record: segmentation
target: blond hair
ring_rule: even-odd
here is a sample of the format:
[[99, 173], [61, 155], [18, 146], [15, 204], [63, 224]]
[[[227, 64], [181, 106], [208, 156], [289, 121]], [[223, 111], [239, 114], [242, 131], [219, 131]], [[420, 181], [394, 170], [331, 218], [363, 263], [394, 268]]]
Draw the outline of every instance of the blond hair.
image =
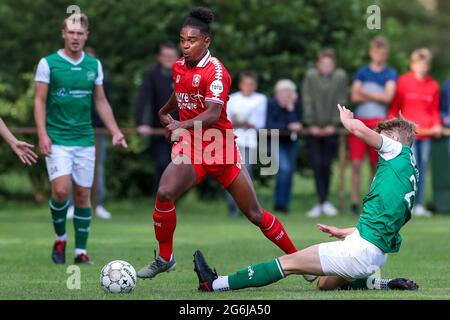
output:
[[399, 117], [400, 118], [395, 118], [378, 123], [375, 129], [376, 132], [380, 133], [384, 131], [388, 133], [393, 133], [398, 135], [401, 143], [409, 146], [413, 146], [412, 145], [415, 139], [417, 126], [416, 124], [403, 118]]
[[62, 29], [64, 29], [67, 27], [67, 23], [69, 22], [74, 24], [78, 22], [78, 20], [82, 27], [84, 27], [87, 31], [89, 28], [89, 24], [88, 19], [86, 15], [82, 13], [80, 14], [75, 13], [71, 15], [63, 21]]
[[275, 85], [275, 92], [279, 91], [280, 90], [288, 90], [294, 92], [298, 91], [297, 90], [297, 87], [295, 83], [292, 80], [288, 79], [282, 79], [278, 81], [277, 81]]
[[427, 63], [429, 65], [431, 65], [433, 56], [432, 55], [431, 51], [427, 48], [421, 48], [415, 50], [411, 53], [410, 60], [411, 63], [418, 61], [423, 61]]

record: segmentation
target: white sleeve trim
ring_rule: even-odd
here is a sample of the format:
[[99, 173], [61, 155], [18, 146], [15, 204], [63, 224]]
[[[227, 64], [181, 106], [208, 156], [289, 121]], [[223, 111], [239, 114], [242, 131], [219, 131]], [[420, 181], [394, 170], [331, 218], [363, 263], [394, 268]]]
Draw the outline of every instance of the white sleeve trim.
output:
[[379, 150], [378, 151], [379, 155], [388, 161], [393, 159], [398, 156], [401, 152], [403, 147], [401, 143], [381, 134], [382, 140], [382, 144]]
[[47, 61], [45, 58], [41, 58], [37, 67], [35, 78], [35, 82], [41, 82], [49, 84], [50, 82], [50, 69]]
[[212, 97], [214, 98], [205, 98], [205, 101], [208, 101], [216, 103], [223, 105], [225, 103], [221, 100], [219, 99]]
[[102, 65], [99, 59], [98, 61], [97, 59], [98, 63], [98, 75], [95, 81], [95, 85], [102, 85], [103, 83], [104, 76], [103, 71]]

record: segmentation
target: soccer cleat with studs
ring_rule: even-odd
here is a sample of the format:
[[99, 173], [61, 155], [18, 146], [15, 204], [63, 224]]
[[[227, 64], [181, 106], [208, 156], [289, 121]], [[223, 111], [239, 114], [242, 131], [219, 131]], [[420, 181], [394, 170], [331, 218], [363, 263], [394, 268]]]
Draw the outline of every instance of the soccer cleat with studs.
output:
[[150, 264], [145, 266], [137, 272], [137, 277], [144, 279], [149, 279], [153, 278], [158, 274], [163, 272], [167, 272], [174, 271], [176, 268], [176, 262], [173, 254], [169, 261], [164, 260], [161, 256], [156, 257], [156, 250], [155, 252], [155, 260]]
[[77, 264], [93, 265], [94, 263], [95, 262], [91, 261], [87, 255], [88, 254], [82, 253], [78, 255], [77, 255], [74, 260], [74, 263]]
[[397, 278], [389, 281], [387, 285], [392, 290], [406, 290], [415, 291], [419, 289], [419, 286], [412, 280], [411, 280], [404, 278]]
[[198, 249], [194, 254], [194, 270], [198, 276], [199, 284], [198, 290], [206, 292], [213, 292], [213, 283], [218, 277], [216, 270], [212, 271], [202, 254]]
[[66, 241], [64, 240], [56, 240], [54, 243], [51, 257], [54, 263], [57, 264], [65, 264], [65, 255]]

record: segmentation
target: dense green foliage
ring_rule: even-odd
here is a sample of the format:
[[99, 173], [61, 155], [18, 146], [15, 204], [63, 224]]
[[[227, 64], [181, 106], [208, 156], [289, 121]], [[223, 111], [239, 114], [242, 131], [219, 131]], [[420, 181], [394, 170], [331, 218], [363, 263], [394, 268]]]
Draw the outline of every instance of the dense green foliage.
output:
[[[401, 0], [397, 1], [379, 0], [297, 0], [289, 1], [259, 0], [237, 1], [215, 0], [196, 1], [186, 0], [143, 0], [121, 1], [104, 0], [88, 1], [5, 0], [0, 3], [0, 36], [2, 43], [0, 54], [0, 115], [12, 126], [34, 126], [33, 115], [33, 74], [38, 61], [41, 57], [60, 48], [63, 44], [60, 34], [62, 20], [67, 17], [66, 8], [72, 4], [77, 4], [90, 18], [90, 38], [87, 45], [95, 47], [102, 61], [106, 74], [112, 85], [112, 98], [114, 111], [121, 126], [133, 128], [136, 93], [144, 70], [154, 62], [159, 42], [167, 40], [177, 41], [179, 29], [184, 17], [192, 6], [201, 4], [211, 7], [217, 16], [213, 28], [213, 37], [212, 51], [225, 63], [235, 81], [240, 70], [251, 69], [259, 72], [261, 91], [270, 95], [275, 81], [281, 78], [290, 78], [299, 84], [306, 69], [312, 65], [318, 50], [324, 47], [333, 47], [337, 50], [339, 64], [352, 75], [356, 68], [367, 61], [367, 41], [375, 35], [382, 34], [391, 40], [392, 47], [390, 63], [401, 72], [407, 70], [409, 51], [419, 46], [431, 46], [436, 55], [433, 73], [440, 81], [447, 77], [450, 63], [446, 56], [450, 49], [447, 27], [450, 20], [445, 1], [437, 1], [440, 10], [428, 11], [417, 1]], [[123, 185], [138, 185], [137, 179], [150, 179], [152, 171], [151, 159], [144, 161], [148, 144], [146, 139], [130, 137], [132, 141], [130, 152], [110, 153], [113, 160], [108, 163], [108, 181], [111, 192], [118, 196], [131, 195]], [[367, 6], [375, 3], [381, 7], [381, 30], [369, 30], [366, 26]], [[19, 164], [2, 143], [0, 149], [1, 158], [0, 171], [19, 169]], [[30, 174], [42, 190], [45, 173], [41, 162], [40, 167], [30, 170]], [[149, 193], [149, 186], [144, 184], [134, 190], [138, 193]], [[143, 166], [147, 166], [140, 176], [133, 174]]]

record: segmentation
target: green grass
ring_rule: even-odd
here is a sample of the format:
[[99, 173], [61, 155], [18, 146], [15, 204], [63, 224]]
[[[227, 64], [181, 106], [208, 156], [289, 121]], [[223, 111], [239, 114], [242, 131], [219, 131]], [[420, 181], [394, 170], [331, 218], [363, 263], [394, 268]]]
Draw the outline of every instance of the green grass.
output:
[[[292, 276], [268, 287], [216, 294], [205, 294], [197, 292], [197, 282], [192, 263], [192, 254], [197, 248], [202, 250], [212, 266], [216, 267], [220, 274], [230, 273], [250, 264], [271, 259], [280, 255], [280, 250], [264, 237], [261, 232], [244, 218], [227, 218], [225, 201], [205, 202], [199, 201], [191, 192], [177, 203], [178, 222], [175, 238], [177, 268], [175, 272], [163, 274], [152, 280], [138, 281], [135, 291], [129, 295], [104, 294], [99, 284], [99, 273], [103, 265], [112, 260], [119, 259], [128, 260], [137, 270], [153, 258], [153, 249], [157, 247], [151, 223], [153, 199], [115, 201], [107, 206], [113, 213], [113, 220], [94, 219], [89, 242], [89, 253], [96, 265], [81, 267], [81, 290], [68, 290], [65, 283], [70, 275], [65, 272], [73, 257], [73, 222], [68, 221], [69, 242], [67, 250], [68, 263], [64, 266], [52, 264], [50, 257], [53, 235], [48, 208], [30, 203], [7, 203], [0, 208], [0, 249], [1, 255], [0, 272], [3, 276], [0, 285], [0, 299], [202, 299], [243, 299], [434, 299], [450, 299], [450, 249], [450, 215], [437, 215], [430, 219], [414, 219], [401, 231], [404, 239], [400, 253], [391, 255], [382, 271], [382, 277], [406, 276], [413, 279], [421, 286], [418, 292], [359, 291], [319, 292], [301, 277]], [[331, 240], [315, 228], [316, 221], [344, 227], [355, 225], [356, 218], [347, 213], [334, 218], [306, 219], [304, 213], [315, 201], [311, 180], [297, 176], [291, 214], [279, 216], [296, 244], [299, 248]], [[261, 203], [269, 210], [272, 205], [271, 198], [272, 188], [257, 187]]]

